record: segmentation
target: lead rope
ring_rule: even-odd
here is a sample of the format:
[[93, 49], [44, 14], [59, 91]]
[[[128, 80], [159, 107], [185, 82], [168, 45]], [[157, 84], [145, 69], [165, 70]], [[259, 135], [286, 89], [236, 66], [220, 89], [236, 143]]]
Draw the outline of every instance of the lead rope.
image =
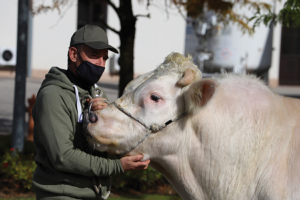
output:
[[[106, 195], [102, 195], [102, 190], [101, 179], [102, 178], [98, 177], [98, 182], [99, 184], [96, 183], [96, 177], [97, 176], [93, 177], [92, 181], [94, 188], [96, 192], [101, 198], [106, 200], [109, 196], [111, 192], [111, 180], [109, 174], [109, 165], [110, 159], [106, 159], [108, 160], [108, 165], [107, 180], [108, 186]], [[77, 111], [78, 119], [78, 123], [82, 123], [83, 117], [82, 109], [80, 101], [78, 91], [78, 89], [75, 84], [73, 86], [75, 90], [76, 100]], [[102, 96], [102, 92], [103, 93], [97, 85], [96, 83], [94, 86], [95, 88], [92, 99], [93, 98], [97, 97]], [[87, 95], [83, 98], [92, 98], [88, 95]], [[89, 108], [89, 114], [90, 112], [91, 106]], [[107, 103], [109, 104], [110, 103], [106, 101], [106, 103]]]
[[[98, 177], [98, 185], [96, 182], [96, 177], [93, 178], [93, 184], [96, 191], [101, 198], [106, 200], [109, 196], [111, 192], [111, 179], [109, 175], [109, 166], [110, 160], [108, 157], [108, 163], [107, 180], [108, 185], [107, 187], [107, 191], [106, 195], [103, 195], [102, 192], [101, 177]], [[93, 93], [93, 98], [97, 97], [102, 96], [103, 92], [104, 91], [101, 91], [97, 84], [94, 85], [95, 89]], [[91, 107], [93, 103], [94, 102], [91, 102], [88, 111], [88, 116], [90, 113]], [[104, 101], [108, 104], [110, 103], [108, 101]]]
[[97, 193], [101, 198], [106, 200], [109, 196], [111, 192], [111, 178], [109, 174], [109, 164], [110, 160], [108, 157], [107, 161], [108, 159], [108, 164], [107, 179], [108, 186], [107, 187], [107, 191], [106, 195], [103, 195], [102, 192], [101, 178], [99, 176], [98, 179], [98, 185], [96, 182], [96, 177], [93, 178], [93, 185], [95, 189], [95, 190]]

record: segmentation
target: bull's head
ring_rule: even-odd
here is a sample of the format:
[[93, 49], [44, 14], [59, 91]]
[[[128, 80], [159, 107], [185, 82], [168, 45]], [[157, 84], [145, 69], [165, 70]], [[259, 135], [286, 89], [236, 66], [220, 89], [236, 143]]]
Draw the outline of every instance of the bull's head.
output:
[[204, 107], [215, 91], [216, 83], [212, 80], [201, 79], [202, 75], [198, 68], [192, 62], [190, 57], [187, 58], [177, 53], [171, 53], [157, 69], [146, 74], [138, 77], [129, 83], [125, 89], [123, 95], [114, 102], [147, 126], [154, 124], [160, 125], [185, 112], [186, 116], [165, 128], [157, 132], [151, 132], [149, 135], [149, 130], [138, 122], [129, 117], [112, 104], [103, 110], [95, 112], [97, 116], [97, 122], [88, 124], [87, 128], [91, 137], [88, 138], [89, 142], [98, 150], [103, 151], [107, 151], [114, 154], [124, 154], [128, 153], [131, 155], [140, 153], [144, 154], [144, 159], [153, 158], [160, 154], [168, 155], [181, 150], [177, 145], [181, 142], [171, 142], [180, 140], [184, 141], [185, 137], [182, 131], [185, 127], [194, 110]]

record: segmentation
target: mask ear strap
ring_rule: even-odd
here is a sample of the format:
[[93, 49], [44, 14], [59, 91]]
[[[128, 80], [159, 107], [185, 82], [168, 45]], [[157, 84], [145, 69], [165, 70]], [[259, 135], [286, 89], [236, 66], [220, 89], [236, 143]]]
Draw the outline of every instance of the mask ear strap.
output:
[[77, 54], [81, 61], [83, 62], [83, 60], [78, 49], [77, 50]]

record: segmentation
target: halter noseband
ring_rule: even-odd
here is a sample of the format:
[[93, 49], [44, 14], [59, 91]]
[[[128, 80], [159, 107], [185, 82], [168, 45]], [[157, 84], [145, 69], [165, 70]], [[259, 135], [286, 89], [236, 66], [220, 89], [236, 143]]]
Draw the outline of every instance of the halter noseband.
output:
[[153, 124], [149, 126], [148, 126], [144, 123], [142, 122], [137, 118], [131, 115], [131, 113], [130, 113], [123, 108], [119, 105], [114, 102], [112, 104], [121, 111], [128, 116], [138, 122], [151, 132], [157, 132], [161, 130], [171, 123], [176, 121], [180, 119], [182, 117], [186, 115], [186, 113], [183, 113], [178, 116], [174, 118], [169, 120], [163, 124], [161, 125]]

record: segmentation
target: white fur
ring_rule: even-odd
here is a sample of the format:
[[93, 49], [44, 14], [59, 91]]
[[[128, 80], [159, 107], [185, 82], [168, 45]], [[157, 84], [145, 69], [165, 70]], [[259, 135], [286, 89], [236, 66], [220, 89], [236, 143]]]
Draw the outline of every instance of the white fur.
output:
[[[186, 111], [187, 116], [171, 124], [164, 129], [145, 138], [146, 129], [111, 105], [97, 114], [99, 119], [97, 123], [89, 125], [89, 131], [102, 147], [96, 147], [98, 150], [121, 154], [136, 146], [140, 140], [144, 140], [129, 155], [134, 155], [142, 153], [145, 159], [151, 159], [151, 166], [163, 174], [170, 182], [183, 199], [228, 199], [232, 200], [249, 199], [275, 199], [300, 199], [300, 100], [281, 97], [273, 93], [256, 76], [227, 74], [220, 78], [214, 78], [215, 90], [211, 99], [203, 106], [198, 105], [194, 98], [203, 95], [197, 86], [201, 81], [201, 72], [188, 61], [178, 54], [173, 53], [168, 56], [165, 61], [158, 69], [136, 79], [127, 86], [123, 96], [115, 102], [148, 125], [153, 124], [161, 124]], [[191, 67], [196, 71], [193, 83], [182, 88], [175, 84], [184, 76], [184, 72]], [[151, 101], [151, 94], [159, 94], [164, 99], [156, 103]]]

